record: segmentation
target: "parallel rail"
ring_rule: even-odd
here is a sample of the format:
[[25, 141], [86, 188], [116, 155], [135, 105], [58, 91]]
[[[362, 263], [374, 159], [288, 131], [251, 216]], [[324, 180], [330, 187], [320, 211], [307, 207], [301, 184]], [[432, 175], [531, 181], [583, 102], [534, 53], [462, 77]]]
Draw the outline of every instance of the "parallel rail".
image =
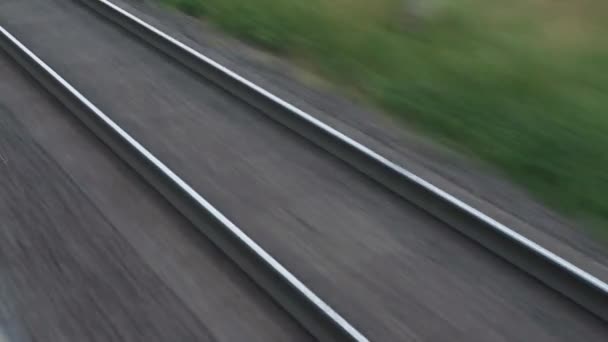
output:
[[79, 92], [49, 66], [0, 25], [0, 49], [4, 50], [19, 64], [25, 69], [99, 138], [161, 194], [200, 230], [268, 294], [313, 336], [322, 341], [350, 341], [365, 342], [369, 340], [358, 331], [232, 222], [162, 162]]
[[281, 124], [340, 159], [408, 201], [413, 203], [509, 262], [608, 322], [608, 284], [535, 242], [404, 168], [396, 164], [365, 146], [241, 76], [215, 61], [107, 0], [78, 0], [100, 14], [205, 78], [213, 82]]

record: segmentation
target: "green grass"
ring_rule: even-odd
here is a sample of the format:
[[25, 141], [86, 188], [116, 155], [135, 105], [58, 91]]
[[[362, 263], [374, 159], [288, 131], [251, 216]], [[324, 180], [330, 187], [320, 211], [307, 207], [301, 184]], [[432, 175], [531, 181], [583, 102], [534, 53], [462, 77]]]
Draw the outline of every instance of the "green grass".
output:
[[608, 46], [605, 42], [608, 32], [605, 16], [608, 11], [608, 2], [601, 0], [511, 0], [435, 0], [436, 6], [412, 22], [403, 10], [403, 0], [161, 0], [194, 16], [202, 17], [236, 36], [260, 45], [276, 53], [303, 61], [321, 75], [341, 85], [352, 94], [360, 95], [428, 134], [493, 164], [542, 199], [572, 216], [598, 222], [605, 229], [608, 215]]

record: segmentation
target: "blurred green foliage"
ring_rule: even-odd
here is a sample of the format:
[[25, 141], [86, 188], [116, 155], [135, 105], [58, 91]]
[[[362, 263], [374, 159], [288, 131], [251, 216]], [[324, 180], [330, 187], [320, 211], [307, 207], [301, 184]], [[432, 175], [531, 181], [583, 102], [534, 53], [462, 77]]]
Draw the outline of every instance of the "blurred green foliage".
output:
[[562, 0], [452, 0], [434, 1], [431, 8], [414, 12], [405, 0], [161, 0], [195, 16], [201, 16], [236, 36], [254, 42], [282, 55], [295, 56], [322, 75], [381, 106], [394, 115], [443, 141], [493, 164], [541, 198], [571, 215], [605, 224], [608, 220], [608, 83], [608, 26], [603, 17], [608, 11], [608, 2], [597, 0], [566, 1]]

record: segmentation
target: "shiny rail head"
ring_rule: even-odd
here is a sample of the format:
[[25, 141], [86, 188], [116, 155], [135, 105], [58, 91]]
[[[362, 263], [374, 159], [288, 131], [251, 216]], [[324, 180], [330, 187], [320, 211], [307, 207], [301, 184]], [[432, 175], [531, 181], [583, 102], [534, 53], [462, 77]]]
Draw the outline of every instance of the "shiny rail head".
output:
[[372, 160], [397, 173], [402, 177], [415, 184], [481, 222], [487, 227], [515, 242], [579, 278], [584, 282], [608, 295], [608, 284], [553, 252], [535, 242], [503, 224], [451, 194], [403, 167], [399, 165], [320, 120], [282, 99], [223, 65], [157, 28], [108, 0], [81, 0], [87, 2], [97, 2], [109, 8], [117, 14], [134, 22], [158, 37], [170, 43], [179, 49], [195, 57], [201, 62], [214, 68], [225, 76], [245, 86], [257, 94], [272, 102], [309, 123], [318, 129], [356, 150]]
[[92, 113], [112, 131], [119, 136], [135, 150], [146, 160], [153, 165], [172, 183], [190, 196], [201, 208], [205, 210], [235, 236], [240, 240], [261, 259], [287, 282], [290, 286], [296, 290], [337, 326], [347, 333], [352, 341], [365, 342], [370, 341], [353, 326], [274, 258], [252, 239], [241, 229], [216, 208], [166, 165], [90, 101], [74, 87], [1, 25], [0, 26], [0, 40], [4, 40], [10, 44], [50, 77], [67, 92], [75, 98]]

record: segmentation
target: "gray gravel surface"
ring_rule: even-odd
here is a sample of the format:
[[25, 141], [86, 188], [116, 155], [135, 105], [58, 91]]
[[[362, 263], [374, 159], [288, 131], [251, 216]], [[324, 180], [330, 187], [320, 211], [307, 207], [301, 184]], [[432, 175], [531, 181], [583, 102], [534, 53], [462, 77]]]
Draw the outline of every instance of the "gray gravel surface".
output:
[[312, 339], [271, 301], [222, 254], [99, 142], [20, 71], [16, 65], [0, 53], [0, 196], [0, 342], [45, 341], [307, 341]]
[[269, 122], [265, 117], [172, 62], [72, 1], [62, 0], [0, 1], [0, 22], [176, 171], [355, 325], [374, 340], [389, 341], [423, 340], [428, 341], [569, 341], [576, 339], [603, 341], [608, 335], [605, 324], [450, 229], [281, 127]]

